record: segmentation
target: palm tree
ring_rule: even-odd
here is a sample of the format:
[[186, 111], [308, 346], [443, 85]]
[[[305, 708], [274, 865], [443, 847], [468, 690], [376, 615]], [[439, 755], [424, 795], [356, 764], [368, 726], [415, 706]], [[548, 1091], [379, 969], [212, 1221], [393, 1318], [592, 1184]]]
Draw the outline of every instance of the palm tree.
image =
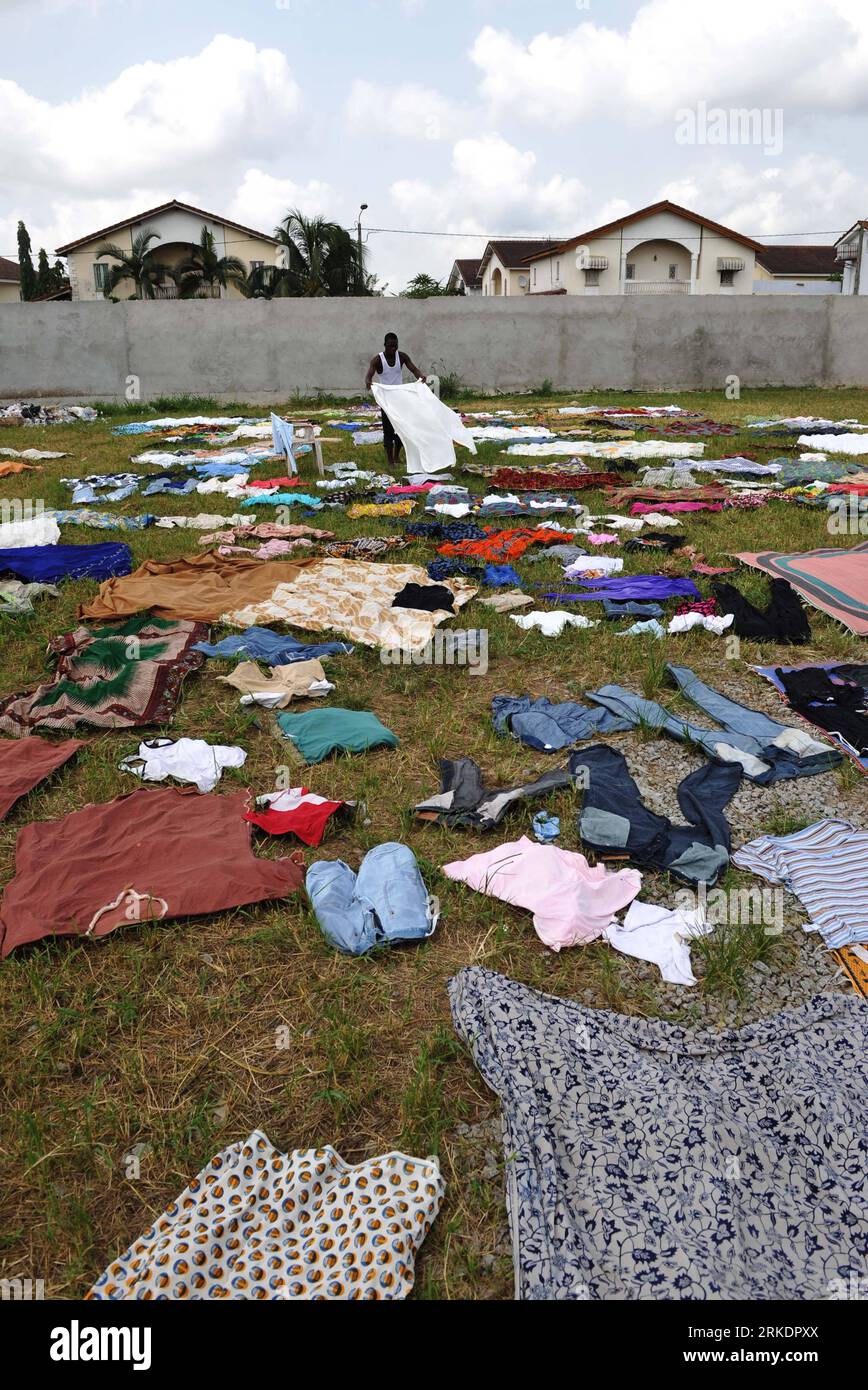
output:
[[287, 270], [282, 267], [262, 264], [251, 266], [243, 282], [239, 282], [238, 288], [245, 297], [256, 299], [269, 299], [288, 296], [292, 293]]
[[131, 251], [106, 242], [96, 252], [97, 261], [107, 255], [119, 263], [110, 267], [104, 290], [105, 297], [110, 297], [118, 284], [127, 279], [132, 280], [134, 287], [134, 294], [128, 297], [139, 299], [157, 298], [156, 292], [168, 273], [166, 267], [156, 260], [149, 246], [152, 241], [160, 238], [160, 234], [152, 229], [144, 229], [133, 238]]
[[199, 243], [191, 248], [189, 254], [174, 268], [173, 277], [178, 285], [180, 298], [198, 297], [207, 292], [214, 297], [215, 287], [225, 288], [230, 284], [241, 285], [247, 274], [247, 268], [242, 260], [234, 256], [220, 256], [217, 251], [213, 233], [202, 225]]
[[298, 210], [290, 211], [275, 232], [275, 236], [286, 250], [286, 293], [298, 297], [315, 297], [367, 293], [367, 284], [363, 249], [360, 258], [358, 246], [351, 234], [337, 224], [318, 216], [308, 218]]

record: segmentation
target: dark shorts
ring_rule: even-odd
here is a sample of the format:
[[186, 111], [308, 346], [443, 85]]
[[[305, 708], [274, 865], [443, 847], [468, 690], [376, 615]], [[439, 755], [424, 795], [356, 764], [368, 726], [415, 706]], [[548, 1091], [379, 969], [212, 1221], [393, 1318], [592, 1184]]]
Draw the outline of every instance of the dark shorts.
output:
[[381, 410], [381, 419], [384, 436], [384, 445], [389, 446], [396, 445], [400, 449], [403, 447], [402, 442], [397, 434], [391, 421], [385, 412]]

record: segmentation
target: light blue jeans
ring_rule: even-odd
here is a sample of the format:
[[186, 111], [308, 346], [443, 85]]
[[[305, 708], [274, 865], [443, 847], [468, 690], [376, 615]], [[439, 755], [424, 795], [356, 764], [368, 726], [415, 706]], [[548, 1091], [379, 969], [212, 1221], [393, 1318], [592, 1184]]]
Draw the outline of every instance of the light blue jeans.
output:
[[615, 685], [605, 685], [595, 692], [586, 692], [588, 698], [614, 715], [637, 726], [641, 723], [664, 731], [683, 741], [690, 740], [702, 747], [709, 756], [716, 758], [718, 746], [723, 743], [765, 763], [767, 769], [761, 773], [746, 767], [746, 776], [760, 784], [825, 772], [840, 762], [840, 755], [833, 749], [800, 757], [774, 743], [792, 728], [725, 697], [699, 680], [689, 668], [668, 664], [667, 671], [684, 696], [693, 704], [721, 725], [723, 730], [708, 729], [673, 715], [658, 703], [641, 698]]
[[317, 919], [328, 941], [341, 952], [361, 956], [374, 946], [424, 938], [432, 934], [437, 924], [436, 901], [430, 899], [413, 853], [407, 846], [393, 841], [375, 847], [365, 856], [357, 876], [344, 861], [316, 861], [307, 871], [305, 886]]

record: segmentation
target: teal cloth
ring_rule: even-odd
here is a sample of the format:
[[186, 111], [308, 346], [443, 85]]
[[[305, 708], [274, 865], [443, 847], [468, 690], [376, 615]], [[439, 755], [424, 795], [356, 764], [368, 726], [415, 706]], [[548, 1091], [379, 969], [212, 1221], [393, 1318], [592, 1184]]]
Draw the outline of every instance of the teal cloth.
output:
[[283, 734], [293, 742], [309, 764], [318, 763], [336, 751], [359, 753], [378, 746], [397, 747], [400, 739], [371, 712], [329, 707], [296, 714], [284, 713], [277, 714], [277, 721]]

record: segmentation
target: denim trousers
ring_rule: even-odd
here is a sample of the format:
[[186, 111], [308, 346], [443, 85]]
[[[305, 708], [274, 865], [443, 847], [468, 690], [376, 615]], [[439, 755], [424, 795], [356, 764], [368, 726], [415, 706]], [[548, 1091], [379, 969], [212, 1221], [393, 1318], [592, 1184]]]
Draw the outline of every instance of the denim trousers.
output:
[[356, 874], [343, 861], [316, 861], [307, 871], [305, 886], [319, 924], [329, 942], [341, 952], [361, 956], [375, 946], [425, 938], [433, 933], [437, 923], [415, 856], [407, 846], [394, 842], [386, 842], [369, 851]]

